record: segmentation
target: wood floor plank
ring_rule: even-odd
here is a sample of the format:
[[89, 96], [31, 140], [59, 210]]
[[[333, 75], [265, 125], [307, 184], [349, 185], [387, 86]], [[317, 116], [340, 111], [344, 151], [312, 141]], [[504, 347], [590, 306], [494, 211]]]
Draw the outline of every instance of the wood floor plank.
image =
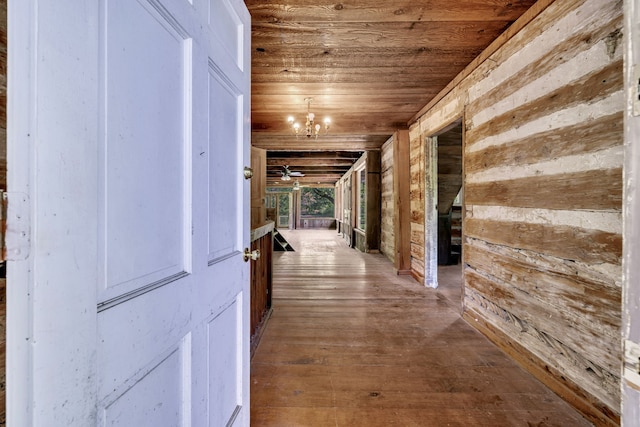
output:
[[364, 254], [348, 247], [334, 231], [297, 231], [282, 232], [297, 251], [276, 253], [274, 259], [273, 312], [252, 362], [251, 373], [251, 425], [256, 427], [285, 426], [333, 427], [385, 426], [586, 426], [591, 425], [558, 397], [516, 364], [460, 317], [461, 282], [461, 266], [446, 266], [439, 270], [440, 288], [436, 290], [422, 287], [409, 277], [395, 275], [392, 264], [381, 254]]

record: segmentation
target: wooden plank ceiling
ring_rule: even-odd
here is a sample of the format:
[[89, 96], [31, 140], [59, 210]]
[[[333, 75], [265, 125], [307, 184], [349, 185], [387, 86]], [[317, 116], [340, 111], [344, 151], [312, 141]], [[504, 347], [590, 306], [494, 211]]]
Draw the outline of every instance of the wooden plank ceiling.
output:
[[[305, 178], [299, 178], [301, 183], [332, 183], [351, 166], [345, 163], [345, 152], [359, 152], [378, 148], [398, 129], [406, 128], [413, 116], [436, 95], [471, 61], [533, 4], [536, 0], [349, 0], [338, 2], [323, 0], [296, 0], [284, 1], [244, 0], [252, 16], [252, 145], [268, 150], [268, 186], [280, 180], [281, 172], [275, 165], [285, 155], [290, 169], [305, 172]], [[313, 98], [311, 109], [319, 121], [327, 115], [332, 121], [328, 134], [322, 134], [316, 139], [293, 135], [286, 118], [291, 115], [304, 125], [308, 97]], [[277, 158], [276, 151], [287, 152]], [[326, 152], [311, 156], [307, 152]], [[323, 160], [315, 163], [309, 159]]]

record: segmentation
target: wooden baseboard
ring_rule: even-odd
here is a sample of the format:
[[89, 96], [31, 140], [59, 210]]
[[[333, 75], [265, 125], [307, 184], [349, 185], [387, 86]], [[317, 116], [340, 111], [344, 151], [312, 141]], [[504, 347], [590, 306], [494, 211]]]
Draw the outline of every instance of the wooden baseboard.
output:
[[404, 269], [402, 270], [396, 270], [396, 274], [399, 276], [412, 275], [412, 271], [409, 269]]
[[267, 311], [258, 325], [254, 334], [250, 338], [250, 359], [252, 359], [259, 344], [262, 336], [266, 328], [266, 325], [273, 312], [273, 308], [270, 307]]
[[503, 332], [486, 321], [472, 310], [466, 309], [462, 314], [464, 320], [483, 334], [516, 362], [577, 410], [588, 420], [598, 427], [620, 427], [620, 416], [616, 414], [608, 407], [570, 381], [554, 368], [548, 365], [543, 361], [524, 347], [513, 340]]
[[416, 280], [419, 284], [424, 285], [424, 276], [421, 275], [417, 273], [413, 270], [411, 270], [410, 275], [414, 278], [412, 279]]

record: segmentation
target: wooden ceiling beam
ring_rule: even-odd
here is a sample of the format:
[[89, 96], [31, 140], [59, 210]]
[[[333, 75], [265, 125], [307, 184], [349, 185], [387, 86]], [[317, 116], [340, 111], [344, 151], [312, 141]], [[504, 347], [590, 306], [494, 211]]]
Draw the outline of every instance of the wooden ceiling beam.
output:
[[319, 159], [297, 158], [291, 158], [287, 159], [267, 159], [267, 168], [277, 167], [280, 168], [287, 166], [294, 168], [298, 168], [311, 166], [316, 167], [350, 167], [354, 162], [354, 160], [348, 159]]
[[286, 151], [267, 152], [267, 160], [272, 159], [285, 159], [293, 157], [303, 159], [312, 159], [316, 160], [321, 159], [358, 159], [362, 155], [351, 151], [334, 151], [312, 152], [298, 150]]
[[[384, 115], [381, 113], [372, 113], [366, 116], [372, 121], [367, 121], [362, 117], [358, 118], [353, 115], [326, 114], [332, 119], [331, 128], [327, 134], [322, 133], [317, 139], [313, 137], [309, 138], [302, 134], [297, 137], [292, 131], [286, 120], [287, 114], [281, 113], [273, 117], [271, 122], [265, 117], [256, 117], [252, 124], [252, 143], [263, 141], [265, 137], [270, 140], [281, 140], [289, 142], [309, 145], [315, 140], [321, 145], [322, 141], [339, 140], [347, 142], [351, 140], [360, 141], [364, 139], [386, 140], [386, 138], [397, 130], [407, 128], [407, 115], [399, 115], [389, 112], [388, 116], [377, 122], [371, 119], [371, 115]], [[366, 134], [367, 138], [359, 137]], [[323, 117], [323, 113], [316, 113]]]
[[[289, 166], [290, 171], [304, 174], [305, 176], [320, 175], [332, 174], [337, 173], [343, 173], [353, 165], [348, 165], [350, 166], [336, 167], [327, 166], [323, 167], [311, 167]], [[273, 176], [278, 177], [282, 176], [283, 168], [281, 167], [267, 167], [267, 176]]]
[[[379, 142], [374, 141], [347, 142], [339, 140], [333, 140], [323, 141], [318, 144], [311, 144], [304, 150], [307, 151], [345, 150], [352, 151], [358, 151], [379, 150], [380, 148], [387, 138], [383, 139], [385, 140]], [[293, 141], [275, 140], [270, 141], [257, 139], [257, 140], [252, 141], [252, 146], [270, 151], [290, 151], [297, 148], [300, 149], [300, 142]]]
[[284, 183], [289, 183], [293, 184], [294, 181], [305, 182], [329, 182], [333, 180], [335, 181], [344, 175], [344, 173], [336, 173], [334, 174], [327, 174], [320, 176], [310, 177], [304, 176], [306, 177], [294, 177], [289, 181], [284, 181], [279, 178], [281, 177], [268, 177], [267, 179], [272, 181], [276, 181]]
[[[289, 151], [293, 152], [314, 151], [355, 151], [350, 149], [333, 148], [321, 149], [321, 145], [327, 142], [362, 143], [384, 143], [389, 138], [383, 135], [355, 133], [351, 134], [341, 134], [331, 133], [316, 138], [308, 138], [301, 136], [297, 138], [289, 132], [283, 134], [252, 132], [252, 142], [259, 140], [263, 142], [284, 142], [291, 144], [289, 150], [277, 150], [280, 151]], [[253, 139], [254, 135], [256, 139]]]

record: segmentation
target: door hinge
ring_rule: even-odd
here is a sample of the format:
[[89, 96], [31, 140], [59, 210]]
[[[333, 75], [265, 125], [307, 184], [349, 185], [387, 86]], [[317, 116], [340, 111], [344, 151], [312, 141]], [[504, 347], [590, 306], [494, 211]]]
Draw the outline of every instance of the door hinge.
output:
[[14, 261], [26, 260], [29, 256], [30, 250], [30, 202], [28, 195], [22, 193], [2, 192], [2, 218], [4, 233], [4, 240], [2, 249], [2, 256], [3, 260]]

